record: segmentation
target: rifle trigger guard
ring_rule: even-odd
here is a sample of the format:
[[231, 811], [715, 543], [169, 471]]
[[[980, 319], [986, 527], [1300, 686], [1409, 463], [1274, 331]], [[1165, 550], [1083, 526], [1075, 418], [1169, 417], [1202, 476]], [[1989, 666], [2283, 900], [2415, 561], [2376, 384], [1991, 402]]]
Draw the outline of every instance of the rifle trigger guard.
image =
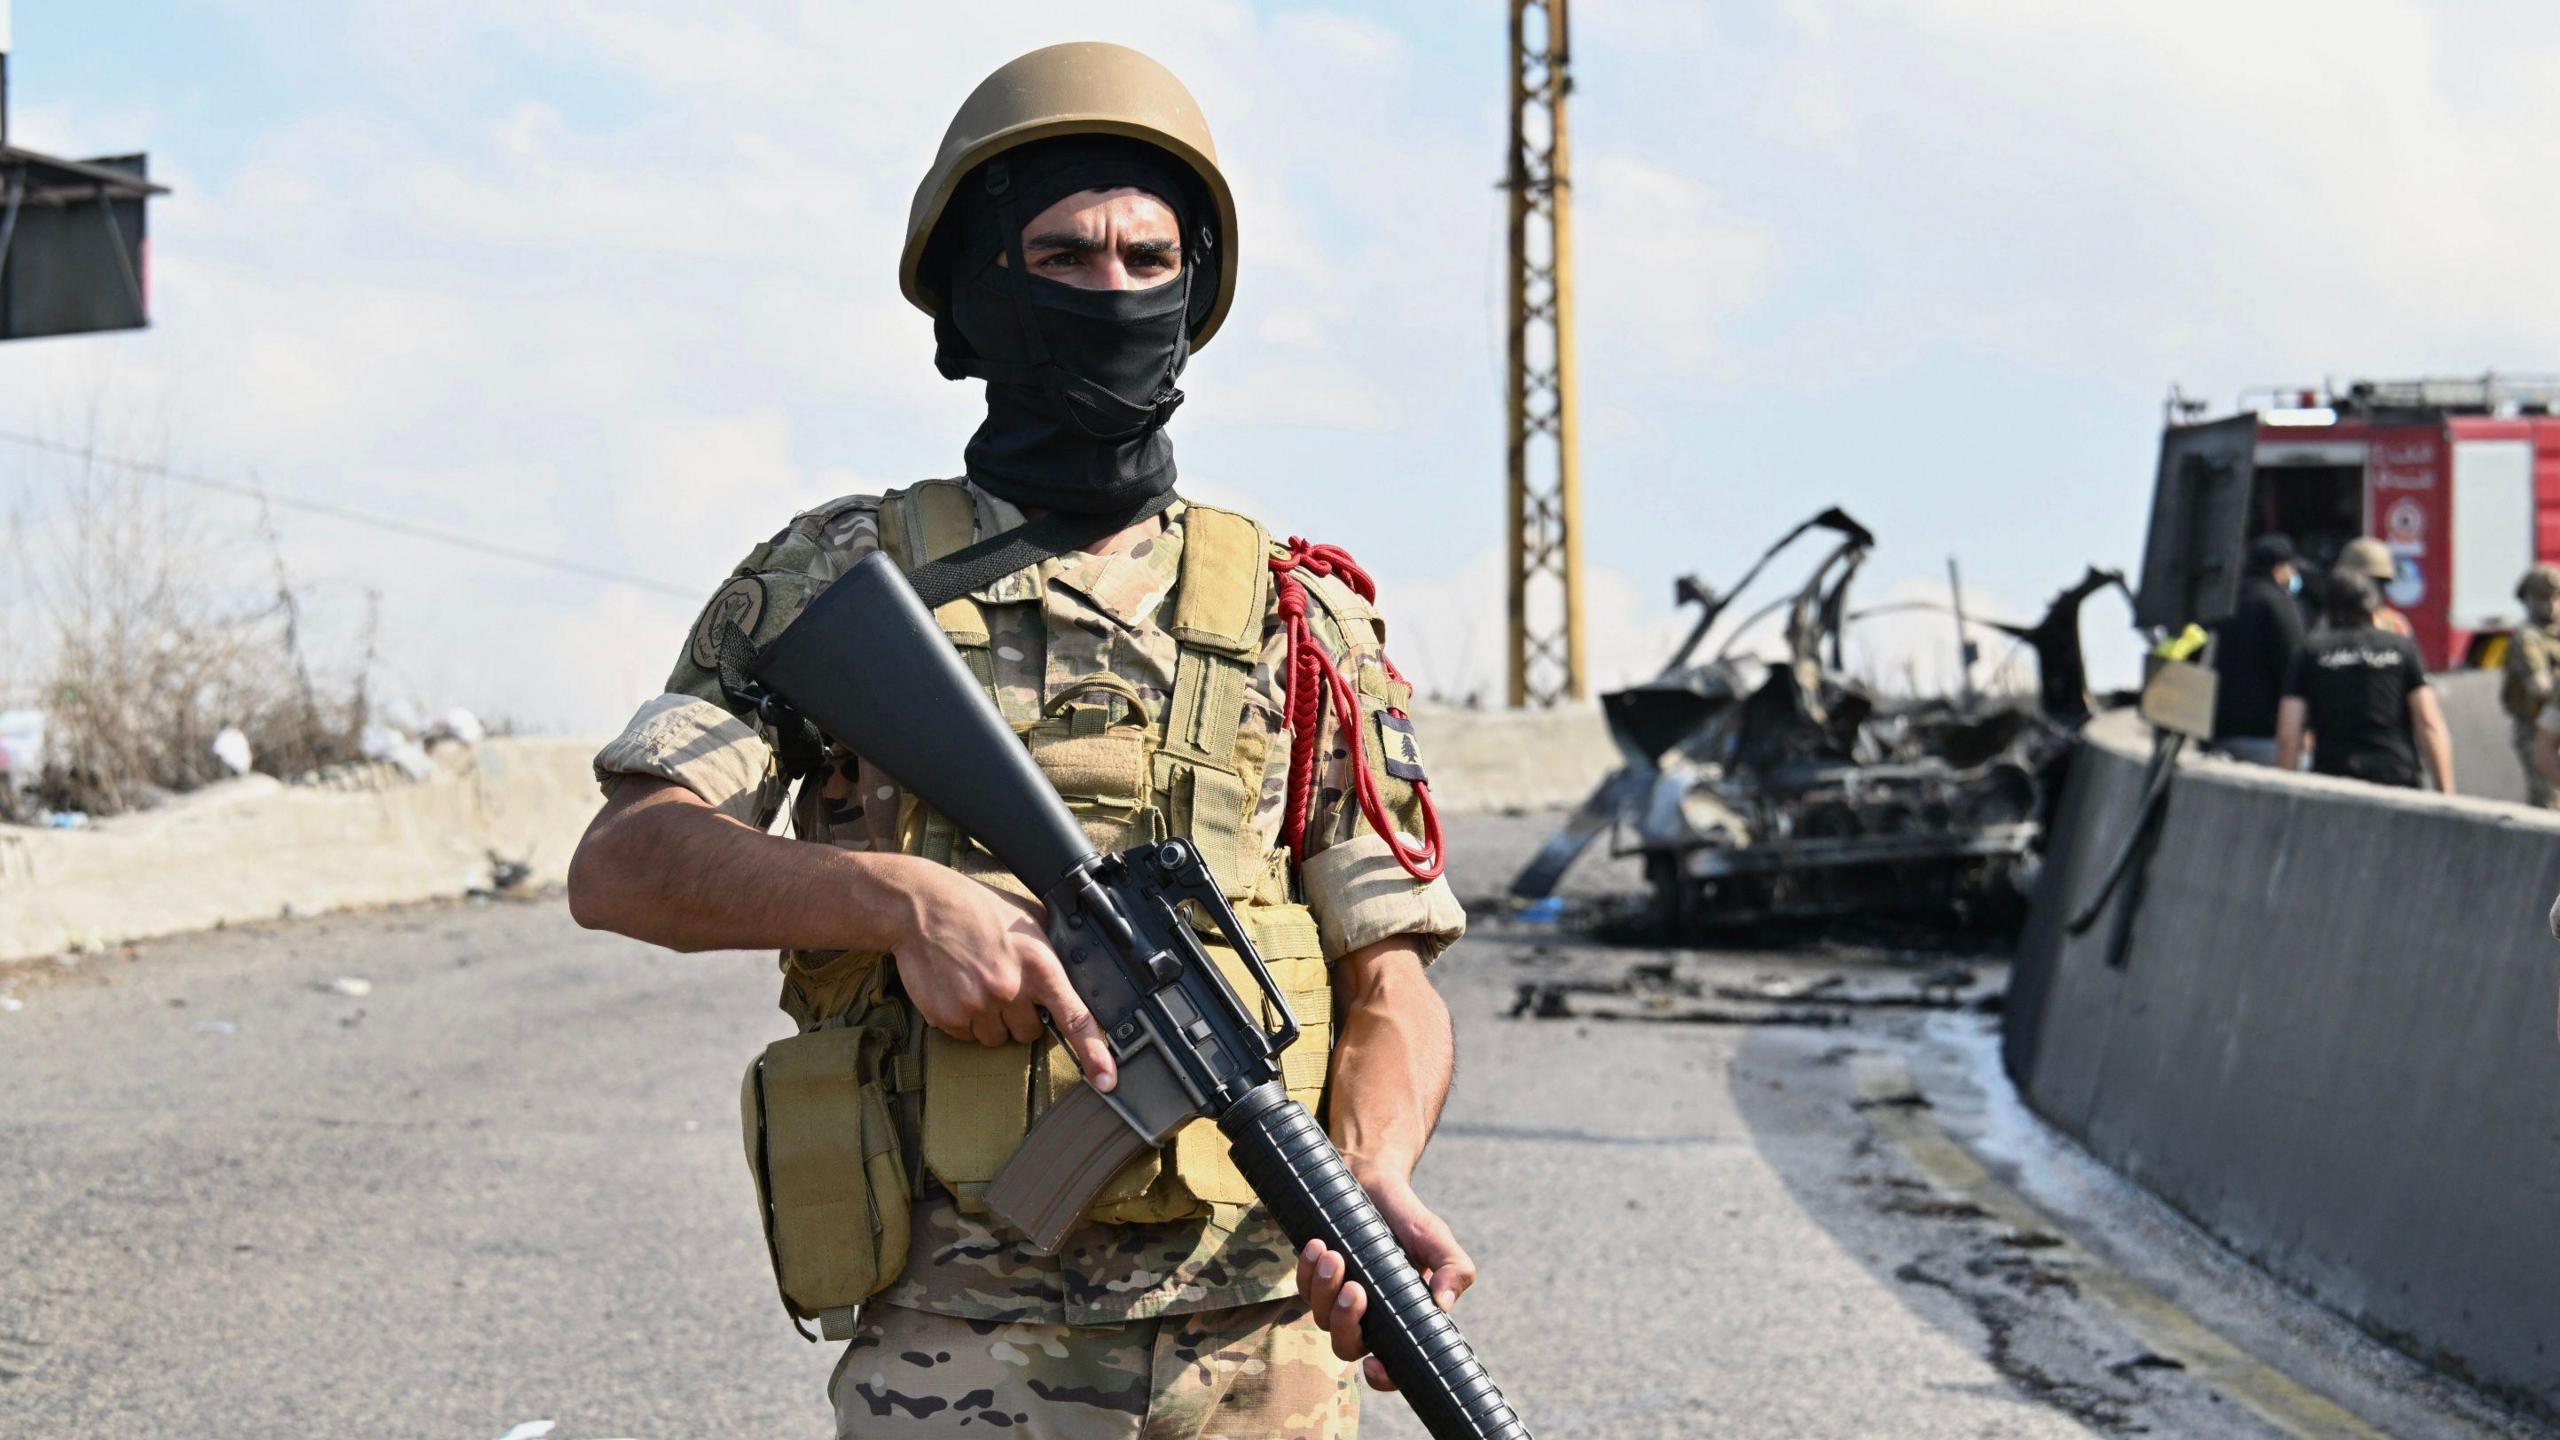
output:
[[1199, 903], [1252, 974], [1258, 988], [1279, 1018], [1278, 1028], [1263, 1032], [1275, 1057], [1300, 1038], [1303, 1028], [1259, 950], [1245, 933], [1244, 927], [1193, 847], [1178, 839], [1157, 846], [1155, 863], [1185, 891], [1183, 898]]

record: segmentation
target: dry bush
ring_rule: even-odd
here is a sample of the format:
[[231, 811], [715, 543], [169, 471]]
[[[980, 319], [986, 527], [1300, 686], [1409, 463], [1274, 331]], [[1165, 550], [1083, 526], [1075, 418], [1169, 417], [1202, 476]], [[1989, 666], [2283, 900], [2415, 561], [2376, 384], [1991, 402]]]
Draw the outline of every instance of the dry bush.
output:
[[145, 471], [85, 456], [27, 460], [28, 498], [11, 530], [21, 578], [11, 602], [14, 647], [37, 683], [12, 686], [48, 714], [47, 764], [36, 794], [39, 804], [109, 816], [227, 775], [210, 748], [220, 730], [235, 725], [248, 736], [260, 771], [287, 777], [354, 756], [367, 709], [363, 680], [371, 648], [335, 686], [316, 680], [303, 641], [302, 600], [287, 580], [273, 533], [247, 502], [194, 496]]

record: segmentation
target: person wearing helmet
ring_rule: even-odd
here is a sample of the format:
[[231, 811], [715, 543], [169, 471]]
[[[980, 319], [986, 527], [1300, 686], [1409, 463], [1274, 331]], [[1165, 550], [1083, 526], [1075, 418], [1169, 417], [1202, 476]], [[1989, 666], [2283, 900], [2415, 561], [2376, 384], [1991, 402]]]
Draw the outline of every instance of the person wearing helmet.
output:
[[[1356, 1425], [1362, 1296], [1318, 1246], [1298, 1253], [1200, 1122], [1108, 1181], [1056, 1255], [1040, 1254], [987, 1208], [986, 1188], [1036, 1120], [1083, 1078], [1110, 1089], [1112, 1057], [1042, 936], [1032, 899], [982, 848], [863, 757], [776, 730], [719, 675], [723, 640], [769, 641], [854, 562], [877, 551], [909, 570], [1041, 516], [1076, 517], [1093, 539], [981, 584], [933, 614], [1088, 832], [1107, 851], [1179, 834], [1199, 848], [1307, 1030], [1286, 1056], [1289, 1091], [1326, 1115], [1334, 1139], [1445, 1308], [1475, 1281], [1475, 1264], [1410, 1183], [1451, 1078], [1451, 1026], [1423, 968], [1465, 928], [1437, 858], [1437, 821], [1367, 578], [1340, 551], [1273, 540], [1249, 517], [1180, 499], [1172, 431], [1184, 368], [1221, 328], [1237, 284], [1238, 215], [1197, 102], [1163, 66], [1121, 46], [1072, 43], [1005, 64], [965, 100], [915, 196], [900, 265], [900, 288], [931, 320], [942, 375], [984, 382], [985, 413], [962, 447], [963, 474], [805, 510], [749, 552], [703, 610], [666, 686], [595, 759], [606, 802], [572, 860], [568, 898], [578, 921], [684, 950], [779, 947], [791, 1036], [749, 1073], [746, 1138], [779, 1289], [792, 1317], [848, 1343], [830, 1387], [843, 1435], [1236, 1433], [1334, 1436]], [[1350, 700], [1300, 706], [1292, 661], [1336, 665]], [[795, 839], [766, 833], [787, 805]]]
[[[2396, 558], [2382, 540], [2367, 536], [2348, 541], [2340, 550], [2336, 564], [2338, 569], [2361, 575], [2372, 582], [2378, 594], [2385, 595], [2398, 579]], [[2371, 624], [2388, 633], [2414, 638], [2414, 631], [2408, 617], [2383, 599], [2371, 613]]]
[[2543, 727], [2560, 730], [2560, 713], [2554, 713], [2555, 679], [2560, 677], [2560, 608], [2560, 567], [2537, 563], [2524, 574], [2515, 592], [2525, 611], [2525, 618], [2509, 638], [2503, 660], [2502, 705], [2509, 714], [2527, 785], [2528, 803], [2545, 809], [2560, 805], [2560, 793], [2545, 772], [2545, 762], [2537, 759]]

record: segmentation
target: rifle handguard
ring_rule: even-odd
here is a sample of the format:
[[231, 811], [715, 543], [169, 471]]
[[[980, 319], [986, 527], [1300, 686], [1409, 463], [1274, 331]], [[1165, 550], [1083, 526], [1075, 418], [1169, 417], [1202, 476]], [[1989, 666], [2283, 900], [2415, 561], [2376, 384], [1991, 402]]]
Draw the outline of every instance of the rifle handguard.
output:
[[1276, 1082], [1255, 1089], [1218, 1119], [1237, 1166], [1298, 1248], [1318, 1239], [1345, 1264], [1345, 1278], [1360, 1283], [1367, 1295], [1362, 1334], [1434, 1440], [1529, 1440], [1529, 1432], [1500, 1394], [1455, 1324], [1441, 1311], [1392, 1232], [1314, 1117]]

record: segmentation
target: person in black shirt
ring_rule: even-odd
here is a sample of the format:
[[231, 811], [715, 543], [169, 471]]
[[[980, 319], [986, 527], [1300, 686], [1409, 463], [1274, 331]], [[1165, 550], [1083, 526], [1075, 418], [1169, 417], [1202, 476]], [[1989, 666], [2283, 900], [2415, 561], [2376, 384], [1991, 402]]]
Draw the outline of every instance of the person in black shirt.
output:
[[2303, 617], [2290, 590], [2295, 574], [2295, 551], [2286, 535], [2260, 535], [2249, 552], [2247, 571], [2232, 615], [2219, 625], [2214, 665], [2218, 677], [2214, 724], [2214, 746], [2234, 757], [2260, 764], [2276, 763], [2277, 708], [2294, 661], [2304, 642]]
[[2308, 739], [2315, 772], [2407, 788], [2419, 785], [2421, 751], [2440, 791], [2453, 792], [2453, 771], [2449, 733], [2414, 642], [2374, 623], [2381, 596], [2370, 578], [2343, 566], [2330, 574], [2324, 595], [2328, 624], [2307, 641], [2296, 658], [2277, 717], [2277, 765], [2294, 769]]

